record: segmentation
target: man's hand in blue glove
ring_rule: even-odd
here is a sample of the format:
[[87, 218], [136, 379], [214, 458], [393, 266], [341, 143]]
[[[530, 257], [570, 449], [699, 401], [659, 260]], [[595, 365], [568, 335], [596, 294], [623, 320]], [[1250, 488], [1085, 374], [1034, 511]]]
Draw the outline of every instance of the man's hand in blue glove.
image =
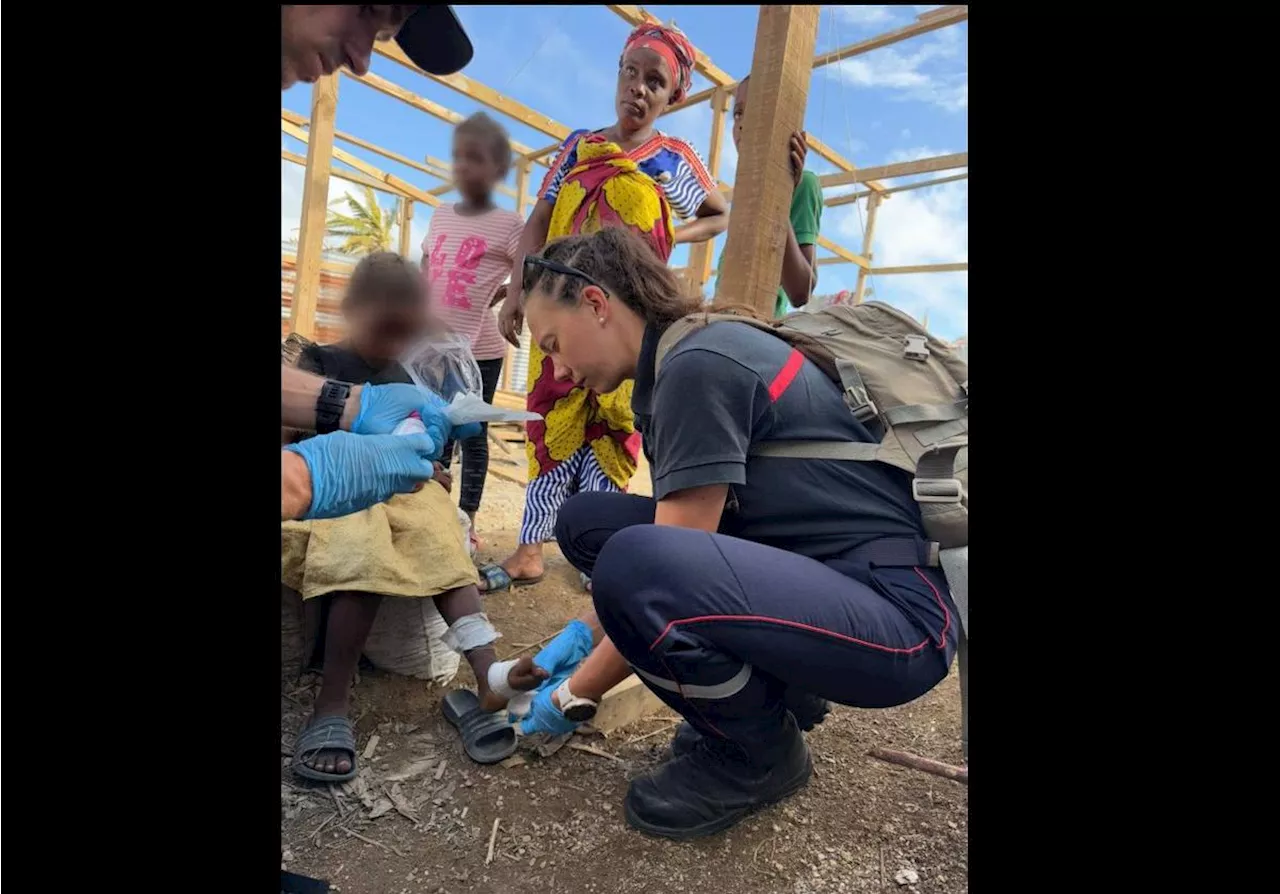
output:
[[520, 723], [520, 732], [525, 735], [540, 733], [546, 733], [552, 736], [557, 736], [572, 732], [581, 725], [566, 718], [558, 707], [552, 701], [552, 694], [565, 678], [561, 678], [545, 681], [535, 695], [530, 712]]
[[572, 621], [534, 657], [534, 664], [545, 669], [552, 677], [568, 675], [589, 655], [593, 648], [591, 630], [585, 622], [579, 619]]
[[480, 435], [483, 431], [478, 423], [469, 423], [452, 430], [445, 411], [447, 405], [440, 396], [409, 384], [393, 383], [382, 385], [362, 385], [359, 391], [359, 409], [352, 425], [352, 432], [364, 435], [376, 435], [389, 434], [406, 418], [417, 411], [437, 451], [433, 458], [438, 458], [440, 450], [450, 438], [459, 440]]
[[306, 463], [310, 477], [311, 503], [302, 519], [335, 518], [355, 512], [386, 500], [395, 494], [412, 492], [419, 483], [431, 479], [434, 471], [431, 455], [439, 449], [428, 434], [396, 435], [361, 435], [334, 431], [284, 448], [301, 456]]

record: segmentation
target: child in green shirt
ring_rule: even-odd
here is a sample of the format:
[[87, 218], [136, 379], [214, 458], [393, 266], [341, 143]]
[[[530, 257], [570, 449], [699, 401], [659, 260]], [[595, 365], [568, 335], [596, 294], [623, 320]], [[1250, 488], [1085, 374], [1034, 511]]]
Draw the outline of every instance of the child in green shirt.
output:
[[[780, 317], [808, 303], [816, 278], [815, 245], [818, 238], [823, 207], [823, 197], [818, 176], [804, 169], [807, 146], [804, 133], [793, 133], [790, 139], [791, 170], [795, 182], [790, 211], [791, 229], [784, 255], [780, 287], [777, 293], [775, 316]], [[743, 118], [746, 107], [749, 74], [737, 86], [734, 99], [732, 136], [736, 147], [740, 145]], [[724, 258], [723, 250], [717, 268], [717, 291], [721, 280]]]

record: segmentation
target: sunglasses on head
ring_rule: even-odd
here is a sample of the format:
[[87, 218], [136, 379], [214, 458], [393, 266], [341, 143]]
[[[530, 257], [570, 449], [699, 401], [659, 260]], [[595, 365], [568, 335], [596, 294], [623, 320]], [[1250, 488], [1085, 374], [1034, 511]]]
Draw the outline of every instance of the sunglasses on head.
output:
[[557, 274], [571, 276], [582, 280], [589, 284], [608, 292], [606, 287], [587, 274], [570, 266], [551, 260], [537, 256], [526, 256], [524, 260], [522, 291], [527, 293], [531, 287], [531, 268], [541, 268]]

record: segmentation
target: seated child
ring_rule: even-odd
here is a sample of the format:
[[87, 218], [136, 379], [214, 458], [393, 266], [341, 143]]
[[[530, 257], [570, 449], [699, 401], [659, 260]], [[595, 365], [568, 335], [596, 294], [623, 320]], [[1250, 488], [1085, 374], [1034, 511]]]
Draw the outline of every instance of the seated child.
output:
[[[302, 777], [327, 782], [346, 781], [356, 775], [356, 744], [348, 713], [349, 686], [382, 598], [433, 599], [449, 630], [445, 643], [465, 655], [475, 675], [481, 706], [495, 711], [507, 701], [490, 690], [489, 669], [496, 659], [492, 643], [498, 636], [482, 611], [476, 569], [468, 556], [456, 510], [444, 486], [433, 480], [414, 493], [396, 495], [387, 501], [342, 518], [282, 523], [282, 581], [300, 593], [311, 619], [323, 619], [323, 677], [312, 716], [296, 737], [292, 770]], [[354, 383], [411, 382], [397, 360], [414, 341], [431, 331], [420, 275], [397, 254], [382, 251], [363, 258], [354, 270], [341, 306], [349, 337], [341, 344], [305, 347], [297, 366], [333, 379]], [[497, 681], [500, 691], [533, 689], [547, 675], [526, 658], [511, 665], [506, 681]]]

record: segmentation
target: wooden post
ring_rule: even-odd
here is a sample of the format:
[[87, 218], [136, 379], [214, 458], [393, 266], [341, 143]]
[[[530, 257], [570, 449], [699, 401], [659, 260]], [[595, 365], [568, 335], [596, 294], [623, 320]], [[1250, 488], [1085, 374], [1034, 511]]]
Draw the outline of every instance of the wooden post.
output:
[[723, 300], [746, 303], [772, 319], [780, 280], [793, 188], [789, 157], [789, 135], [802, 130], [817, 33], [819, 6], [761, 6], [751, 69], [751, 101], [746, 113], [723, 271], [724, 284], [716, 291]]
[[411, 199], [403, 198], [399, 200], [399, 253], [405, 260], [409, 260], [411, 248], [411, 222], [413, 215], [413, 203]]
[[291, 332], [307, 338], [314, 338], [316, 308], [319, 291], [321, 258], [327, 227], [327, 209], [338, 87], [338, 73], [318, 79], [313, 88], [310, 131], [307, 141], [307, 151], [297, 256], [296, 280], [291, 305]]
[[[873, 193], [868, 198], [868, 207], [867, 218], [865, 222], [864, 238], [862, 246], [862, 255], [869, 263], [872, 259], [872, 246], [877, 212], [882, 200], [881, 194]], [[854, 304], [860, 304], [863, 300], [867, 272], [867, 268], [859, 266], [854, 295]]]
[[[713, 120], [711, 132], [709, 153], [707, 159], [710, 174], [713, 181], [717, 180], [720, 164], [720, 157], [724, 134], [725, 115], [730, 99], [730, 91], [721, 87], [714, 91], [710, 101]], [[712, 264], [713, 240], [707, 240], [691, 247], [689, 259], [690, 281], [696, 290], [700, 291], [711, 275]]]
[[[526, 217], [528, 210], [527, 196], [528, 192], [528, 182], [533, 162], [525, 157], [516, 157], [516, 185], [515, 189], [517, 206], [517, 212], [522, 219]], [[516, 349], [508, 343], [501, 375], [500, 388], [505, 391], [513, 391], [513, 370], [516, 353]], [[524, 385], [520, 383], [519, 391], [524, 392]]]
[[526, 199], [528, 188], [528, 180], [531, 168], [532, 162], [521, 157], [517, 162], [516, 192], [517, 206], [517, 212], [522, 219], [526, 214]]

